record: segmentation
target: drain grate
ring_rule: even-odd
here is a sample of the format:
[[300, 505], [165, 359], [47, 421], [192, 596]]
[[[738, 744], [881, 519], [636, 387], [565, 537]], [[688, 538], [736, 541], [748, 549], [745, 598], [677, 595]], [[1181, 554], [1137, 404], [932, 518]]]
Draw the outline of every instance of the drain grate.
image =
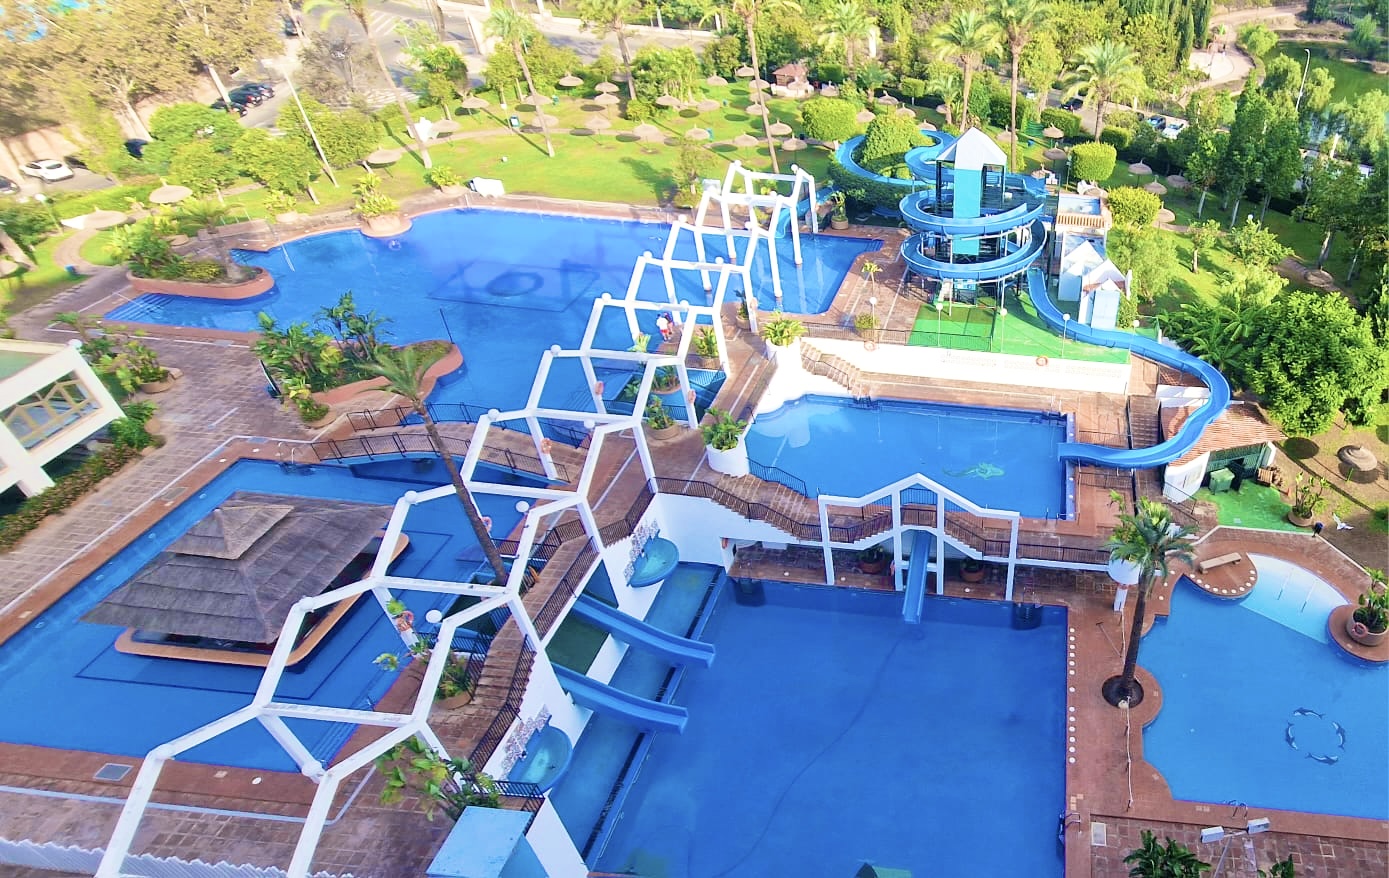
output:
[[132, 769], [132, 765], [112, 763], [106, 763], [95, 773], [94, 778], [101, 781], [114, 782], [118, 782], [124, 779]]

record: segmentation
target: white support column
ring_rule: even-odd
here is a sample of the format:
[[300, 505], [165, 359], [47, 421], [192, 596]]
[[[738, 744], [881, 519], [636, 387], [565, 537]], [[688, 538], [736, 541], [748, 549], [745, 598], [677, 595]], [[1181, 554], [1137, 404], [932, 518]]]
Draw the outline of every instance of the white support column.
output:
[[150, 800], [167, 757], [152, 753], [145, 758], [139, 770], [96, 871], [96, 878], [122, 878], [123, 865]]
[[905, 590], [905, 578], [902, 551], [902, 514], [901, 491], [897, 490], [892, 493], [892, 508], [893, 526], [890, 534], [893, 544], [893, 567], [894, 589], [899, 592]]
[[541, 462], [544, 471], [547, 477], [552, 480], [558, 480], [558, 471], [555, 466], [552, 454], [549, 448], [549, 441], [544, 435], [538, 419], [532, 414], [526, 416], [525, 420], [538, 458]]
[[778, 257], [775, 236], [768, 236], [768, 246], [773, 292], [779, 308], [783, 297]]
[[1017, 559], [1017, 549], [1020, 519], [1014, 516], [1011, 526], [1005, 595], [1005, 600], [1012, 600], [1015, 571]]
[[945, 571], [945, 527], [946, 501], [941, 491], [937, 489], [933, 491], [936, 497], [936, 510], [935, 523], [932, 530], [937, 561], [936, 572], [936, 595], [944, 595]]
[[300, 771], [304, 776], [316, 781], [324, 775], [323, 765], [309, 751], [279, 715], [261, 713], [257, 718], [261, 724], [272, 737], [294, 760]]
[[836, 582], [830, 533], [828, 508], [823, 499], [818, 501], [818, 510], [822, 539], [821, 539], [826, 581], [827, 585], [833, 586]]

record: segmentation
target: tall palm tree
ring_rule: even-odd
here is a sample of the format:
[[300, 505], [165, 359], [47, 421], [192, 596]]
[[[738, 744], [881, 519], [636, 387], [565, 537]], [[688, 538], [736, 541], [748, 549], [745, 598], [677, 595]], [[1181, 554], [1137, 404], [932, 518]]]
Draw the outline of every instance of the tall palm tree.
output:
[[937, 58], [958, 63], [963, 71], [962, 108], [960, 123], [962, 132], [969, 127], [969, 101], [974, 71], [985, 59], [999, 51], [1001, 35], [996, 26], [978, 11], [971, 9], [955, 12], [950, 18], [933, 29], [930, 36], [930, 45]]
[[852, 71], [854, 67], [854, 52], [860, 42], [866, 38], [875, 21], [865, 10], [859, 0], [838, 0], [822, 11], [821, 21], [816, 25], [817, 44], [828, 51], [843, 47], [846, 70]]
[[245, 270], [243, 266], [233, 260], [226, 242], [217, 232], [217, 227], [230, 213], [229, 208], [207, 198], [181, 203], [175, 212], [178, 218], [196, 224], [206, 231], [213, 243], [228, 278], [235, 280], [244, 276]]
[[580, 0], [578, 7], [579, 16], [584, 28], [597, 34], [601, 38], [609, 34], [616, 35], [620, 53], [627, 76], [627, 88], [630, 99], [636, 99], [635, 80], [632, 74], [632, 56], [628, 42], [628, 21], [646, 10], [646, 0]]
[[946, 125], [954, 125], [953, 108], [960, 99], [961, 77], [960, 71], [947, 65], [933, 65], [930, 69], [931, 73], [926, 81], [927, 93], [940, 96], [944, 107], [945, 121]]
[[[530, 96], [538, 94], [531, 72], [525, 57], [525, 51], [532, 40], [539, 37], [539, 33], [531, 18], [510, 8], [498, 6], [494, 8], [485, 25], [488, 34], [495, 37], [510, 46], [528, 87]], [[555, 153], [548, 128], [543, 107], [537, 107], [537, 117], [549, 156], [553, 158]]]
[[1145, 87], [1145, 78], [1137, 57], [1124, 43], [1106, 41], [1081, 48], [1078, 54], [1079, 64], [1067, 78], [1067, 98], [1083, 93], [1085, 102], [1096, 107], [1095, 141], [1099, 140], [1103, 127], [1103, 119], [1107, 102], [1135, 95]]
[[346, 14], [356, 21], [366, 35], [376, 61], [388, 87], [392, 90], [398, 108], [407, 127], [414, 137], [421, 160], [426, 169], [432, 168], [432, 161], [425, 142], [416, 128], [401, 90], [397, 88], [380, 46], [369, 25], [366, 0], [307, 0], [302, 7], [305, 14], [322, 9], [321, 26], [326, 28], [333, 19], [340, 15]]
[[[730, 8], [731, 14], [739, 18], [745, 24], [745, 34], [752, 68], [760, 78], [762, 74], [756, 43], [755, 30], [762, 13], [799, 13], [801, 9], [800, 4], [794, 0], [732, 0]], [[780, 173], [776, 149], [770, 133], [769, 113], [761, 113], [765, 139], [768, 146], [774, 173]], [[753, 90], [756, 103], [762, 104], [764, 100], [761, 90]]]
[[1050, 11], [1047, 0], [992, 0], [989, 12], [993, 21], [1001, 33], [1002, 41], [1009, 51], [1011, 67], [1010, 78], [1010, 127], [1013, 137], [1010, 147], [1010, 165], [1016, 172], [1018, 160], [1017, 106], [1020, 57], [1036, 30], [1046, 21]]
[[1193, 532], [1192, 528], [1176, 525], [1169, 506], [1158, 500], [1140, 496], [1135, 513], [1120, 513], [1118, 524], [1106, 545], [1112, 559], [1134, 563], [1139, 567], [1138, 593], [1121, 675], [1109, 678], [1103, 685], [1103, 694], [1109, 704], [1117, 706], [1123, 701], [1132, 706], [1141, 701], [1143, 693], [1135, 678], [1139, 648], [1149, 593], [1158, 582], [1166, 580], [1170, 573], [1169, 565], [1172, 560], [1191, 561], [1193, 545], [1188, 538]]
[[453, 457], [448, 451], [425, 402], [423, 384], [427, 370], [443, 356], [444, 352], [420, 357], [415, 348], [407, 347], [393, 353], [385, 348], [378, 349], [374, 362], [365, 364], [366, 369], [386, 379], [385, 391], [404, 397], [421, 419], [436, 453], [440, 456], [449, 475], [460, 505], [499, 583], [505, 583], [508, 575], [506, 566], [468, 487], [463, 480]]

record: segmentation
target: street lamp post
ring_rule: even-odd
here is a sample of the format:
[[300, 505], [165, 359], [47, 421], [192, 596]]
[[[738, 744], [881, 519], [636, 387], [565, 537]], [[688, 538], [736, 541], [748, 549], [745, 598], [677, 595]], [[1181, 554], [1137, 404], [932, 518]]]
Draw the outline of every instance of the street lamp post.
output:
[[52, 221], [55, 231], [61, 231], [61, 225], [52, 206], [50, 198], [46, 195], [42, 193], [38, 193], [33, 197], [45, 206]]
[[1300, 107], [1304, 94], [1305, 85], [1310, 67], [1310, 48], [1305, 48], [1306, 58], [1303, 75], [1302, 76], [1297, 99], [1295, 103], [1295, 110], [1300, 112]]
[[941, 326], [941, 313], [944, 303], [938, 294], [934, 303], [937, 316], [937, 347], [943, 347], [942, 343]]
[[999, 352], [1003, 352], [1004, 342], [1004, 331], [1006, 319], [1008, 313], [1006, 307], [999, 307], [998, 319]]
[[1065, 313], [1063, 316], [1063, 335], [1061, 349], [1061, 358], [1064, 359], [1065, 353], [1065, 346], [1068, 328], [1071, 318], [1069, 314]]
[[263, 59], [262, 64], [284, 75], [289, 90], [303, 120], [326, 174], [336, 188], [338, 184], [311, 122], [305, 110], [292, 80], [288, 67], [281, 69], [273, 59]]

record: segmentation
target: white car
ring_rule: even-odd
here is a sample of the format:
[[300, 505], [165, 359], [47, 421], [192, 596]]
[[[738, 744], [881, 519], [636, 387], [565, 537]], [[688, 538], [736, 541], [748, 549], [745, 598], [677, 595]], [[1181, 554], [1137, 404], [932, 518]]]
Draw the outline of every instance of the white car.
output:
[[1175, 140], [1187, 125], [1187, 121], [1177, 120], [1170, 120], [1161, 131], [1161, 135], [1165, 138], [1171, 140]]
[[40, 159], [24, 164], [21, 169], [28, 176], [35, 177], [47, 182], [53, 182], [68, 179], [74, 176], [73, 170], [61, 161], [48, 159]]

